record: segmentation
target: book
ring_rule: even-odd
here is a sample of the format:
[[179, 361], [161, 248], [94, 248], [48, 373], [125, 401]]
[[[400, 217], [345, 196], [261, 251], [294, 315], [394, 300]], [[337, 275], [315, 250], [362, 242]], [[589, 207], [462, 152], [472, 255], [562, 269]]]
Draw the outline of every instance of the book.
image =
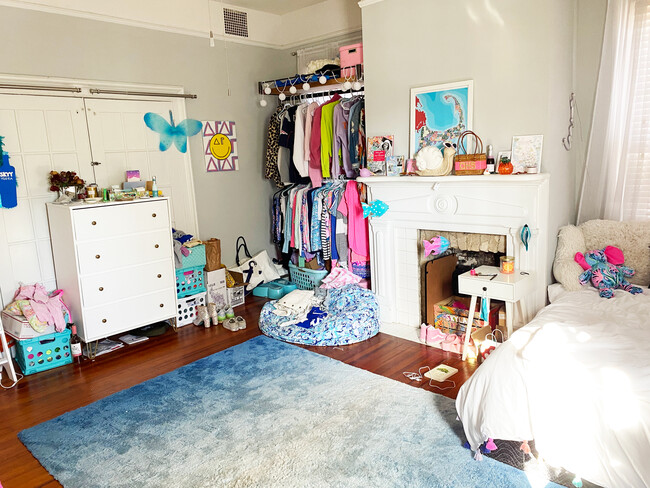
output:
[[129, 334], [119, 337], [119, 340], [129, 345], [145, 341], [149, 339], [148, 337], [144, 336], [140, 336]]
[[377, 136], [369, 137], [367, 141], [367, 168], [373, 173], [377, 175], [386, 175], [386, 158], [393, 155], [393, 149], [394, 135], [387, 135], [385, 136]]
[[[99, 356], [113, 351], [124, 347], [124, 344], [121, 342], [115, 341], [108, 339], [103, 339], [97, 343], [96, 351], [95, 356]], [[87, 343], [84, 348], [84, 355], [87, 357], [91, 357], [92, 347], [90, 351]]]
[[404, 156], [386, 156], [386, 174], [389, 176], [399, 176], [403, 173], [404, 167]]
[[458, 369], [448, 366], [444, 364], [441, 364], [423, 374], [424, 376], [430, 379], [440, 382], [444, 381], [458, 372]]

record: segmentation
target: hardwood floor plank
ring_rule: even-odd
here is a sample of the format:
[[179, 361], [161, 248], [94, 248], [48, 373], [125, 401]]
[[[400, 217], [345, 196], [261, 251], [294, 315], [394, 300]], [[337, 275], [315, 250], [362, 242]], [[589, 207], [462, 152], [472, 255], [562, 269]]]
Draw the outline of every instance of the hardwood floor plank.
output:
[[[3, 421], [0, 431], [0, 481], [4, 488], [56, 487], [60, 486], [27, 450], [16, 436], [20, 431], [56, 417], [66, 412], [87, 405], [107, 396], [133, 386], [260, 335], [258, 324], [259, 312], [266, 299], [248, 297], [244, 306], [235, 308], [235, 312], [247, 320], [247, 329], [232, 333], [221, 326], [208, 328], [187, 325], [176, 332], [170, 331], [142, 343], [128, 346], [97, 358], [93, 361], [87, 360], [25, 377], [14, 388], [0, 392], [0, 417]], [[357, 367], [404, 383], [455, 398], [461, 385], [470, 377], [477, 367], [475, 363], [460, 361], [461, 356], [381, 333], [365, 342], [348, 346], [326, 347], [300, 346], [307, 349]], [[456, 387], [441, 392], [430, 386], [428, 381], [410, 381], [403, 375], [404, 371], [416, 371], [423, 366], [433, 367], [443, 362], [460, 370], [453, 378]], [[3, 375], [3, 383], [7, 384], [7, 376]]]

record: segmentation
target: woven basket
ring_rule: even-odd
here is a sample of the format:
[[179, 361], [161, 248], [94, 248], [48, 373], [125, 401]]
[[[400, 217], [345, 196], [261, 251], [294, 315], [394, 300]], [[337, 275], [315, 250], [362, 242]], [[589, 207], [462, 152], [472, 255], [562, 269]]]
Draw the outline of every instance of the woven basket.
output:
[[[487, 165], [487, 160], [486, 153], [483, 152], [483, 143], [479, 136], [472, 131], [465, 131], [459, 136], [458, 143], [458, 150], [465, 154], [457, 154], [454, 159], [454, 173], [457, 175], [481, 175], [485, 172]], [[474, 153], [468, 154], [465, 145], [465, 136], [474, 136]]]

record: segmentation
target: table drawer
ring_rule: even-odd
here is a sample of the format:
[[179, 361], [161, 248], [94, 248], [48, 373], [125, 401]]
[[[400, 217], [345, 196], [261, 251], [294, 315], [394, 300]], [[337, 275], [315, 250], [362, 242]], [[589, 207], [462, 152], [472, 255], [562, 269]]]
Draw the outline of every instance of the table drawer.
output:
[[[77, 251], [80, 275], [87, 275], [111, 271], [117, 268], [139, 265], [145, 263], [173, 258], [170, 229], [168, 228], [163, 230], [158, 230], [145, 235], [132, 236], [79, 243], [77, 247]], [[125, 273], [125, 277], [129, 274]]]
[[471, 277], [467, 278], [463, 277], [458, 280], [459, 294], [483, 296], [486, 292], [491, 299], [495, 299], [507, 301], [514, 301], [514, 288], [513, 284], [501, 283]]
[[137, 298], [90, 308], [84, 309], [83, 338], [86, 342], [102, 338], [138, 327], [176, 316], [176, 295], [175, 290], [171, 289], [137, 297]]
[[175, 271], [170, 259], [133, 267], [126, 272], [122, 270], [81, 277], [81, 287], [83, 304], [87, 307], [97, 306], [120, 300], [128, 299], [142, 294], [169, 289], [175, 289]]
[[108, 238], [159, 229], [169, 228], [169, 216], [167, 200], [152, 201], [139, 201], [133, 203], [76, 209], [72, 212], [75, 232], [76, 241], [82, 241]]

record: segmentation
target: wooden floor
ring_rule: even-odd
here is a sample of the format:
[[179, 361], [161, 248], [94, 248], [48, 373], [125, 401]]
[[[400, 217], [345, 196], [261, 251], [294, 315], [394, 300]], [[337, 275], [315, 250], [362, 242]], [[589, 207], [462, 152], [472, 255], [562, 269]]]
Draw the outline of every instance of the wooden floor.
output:
[[[80, 364], [68, 365], [25, 377], [13, 389], [0, 391], [0, 486], [7, 488], [54, 487], [60, 486], [34, 458], [17, 438], [18, 432], [137, 384], [252, 338], [260, 334], [257, 324], [260, 308], [266, 300], [249, 296], [246, 304], [235, 311], [247, 320], [247, 329], [233, 333], [220, 326], [207, 329], [190, 325], [138, 344], [126, 347], [91, 361], [87, 360]], [[422, 366], [435, 366], [443, 362], [460, 370], [453, 378], [456, 387], [440, 393], [454, 399], [460, 387], [476, 369], [475, 362], [462, 362], [459, 355], [444, 352], [434, 348], [380, 333], [373, 338], [359, 344], [337, 347], [305, 347], [308, 349], [380, 375], [420, 388], [438, 392], [426, 382], [409, 381], [402, 373], [406, 371], [416, 372]], [[8, 383], [6, 372], [3, 376], [3, 385]]]

